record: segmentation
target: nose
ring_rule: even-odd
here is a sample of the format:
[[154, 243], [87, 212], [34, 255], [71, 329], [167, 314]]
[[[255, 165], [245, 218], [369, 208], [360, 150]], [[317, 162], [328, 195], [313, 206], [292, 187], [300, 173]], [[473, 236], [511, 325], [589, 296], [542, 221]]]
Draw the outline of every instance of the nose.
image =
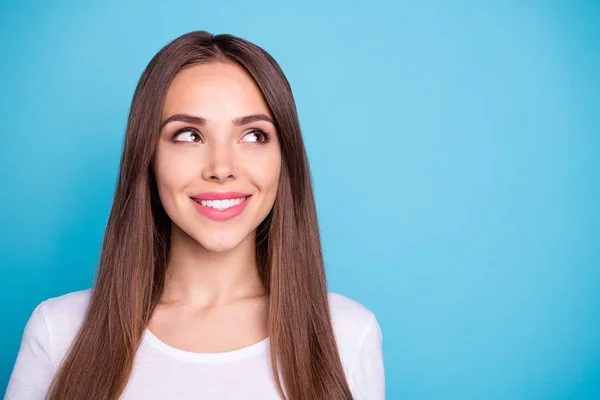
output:
[[202, 175], [205, 180], [216, 182], [226, 181], [235, 178], [236, 174], [234, 163], [235, 162], [232, 148], [226, 144], [213, 142], [211, 146], [207, 149], [206, 156], [206, 163], [204, 169], [203, 167]]

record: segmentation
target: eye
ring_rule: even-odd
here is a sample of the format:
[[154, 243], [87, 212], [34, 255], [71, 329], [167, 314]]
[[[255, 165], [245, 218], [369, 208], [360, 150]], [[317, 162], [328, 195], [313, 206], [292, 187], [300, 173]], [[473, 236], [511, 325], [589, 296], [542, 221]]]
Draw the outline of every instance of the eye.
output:
[[[194, 143], [198, 142], [201, 138], [198, 130], [190, 127], [186, 127], [178, 130], [173, 134], [173, 141], [178, 142], [185, 142]], [[255, 137], [258, 138], [250, 141], [252, 143], [256, 143], [265, 144], [270, 141], [270, 135], [262, 130], [257, 128], [247, 133], [244, 137]]]
[[[196, 129], [187, 127], [183, 128], [176, 131], [173, 136], [173, 140], [177, 142], [195, 142], [197, 141], [193, 139], [195, 137], [199, 139], [200, 139], [200, 137], [199, 133]], [[192, 140], [188, 139], [192, 137]], [[183, 138], [183, 140], [180, 139]]]
[[254, 136], [258, 137], [262, 137], [262, 140], [257, 139], [251, 142], [264, 144], [269, 142], [270, 138], [269, 134], [257, 128], [253, 130], [245, 135], [250, 137]]

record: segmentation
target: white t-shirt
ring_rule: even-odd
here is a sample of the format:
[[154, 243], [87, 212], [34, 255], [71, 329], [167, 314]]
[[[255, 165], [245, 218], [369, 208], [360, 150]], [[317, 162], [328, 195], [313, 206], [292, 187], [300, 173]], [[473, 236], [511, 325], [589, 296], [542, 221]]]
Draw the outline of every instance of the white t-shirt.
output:
[[[226, 400], [257, 400], [280, 399], [272, 372], [269, 355], [269, 338], [241, 349], [218, 353], [194, 353], [172, 347], [161, 341], [147, 329], [136, 354], [133, 371], [120, 400], [177, 400], [181, 399]], [[5, 395], [5, 400], [42, 400], [55, 373], [71, 344], [80, 326], [88, 305], [91, 288], [51, 298], [40, 303], [34, 310], [25, 327], [20, 347]], [[360, 303], [337, 293], [329, 292], [328, 296], [332, 315], [333, 326], [345, 373], [355, 400], [383, 400], [385, 396], [385, 385], [381, 329], [373, 313]]]

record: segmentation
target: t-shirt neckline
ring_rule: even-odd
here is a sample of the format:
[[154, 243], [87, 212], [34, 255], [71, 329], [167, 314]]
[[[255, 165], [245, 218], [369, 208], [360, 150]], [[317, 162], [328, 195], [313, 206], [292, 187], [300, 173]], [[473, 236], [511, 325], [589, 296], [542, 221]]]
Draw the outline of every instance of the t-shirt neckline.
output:
[[200, 353], [187, 351], [170, 346], [161, 340], [156, 336], [147, 328], [144, 333], [143, 338], [146, 341], [152, 346], [162, 352], [174, 357], [185, 361], [198, 362], [207, 362], [212, 363], [227, 362], [249, 357], [259, 354], [269, 348], [270, 337], [267, 337], [258, 342], [242, 348], [224, 352], [208, 353]]

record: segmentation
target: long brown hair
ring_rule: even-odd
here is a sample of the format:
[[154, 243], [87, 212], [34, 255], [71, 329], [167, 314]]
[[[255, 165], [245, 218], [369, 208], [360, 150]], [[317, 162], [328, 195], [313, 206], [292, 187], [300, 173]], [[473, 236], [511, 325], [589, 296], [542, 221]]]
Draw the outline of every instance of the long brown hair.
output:
[[[278, 189], [273, 209], [257, 229], [256, 253], [259, 273], [269, 298], [269, 332], [272, 370], [281, 396], [291, 400], [352, 399], [337, 347], [330, 317], [327, 287], [316, 210], [308, 162], [291, 87], [276, 61], [264, 50], [248, 41], [228, 34], [213, 35], [205, 31], [196, 31], [182, 35], [161, 49], [152, 59], [143, 73], [134, 93], [128, 120], [117, 185], [104, 237], [97, 275], [83, 322], [48, 391], [47, 400], [118, 399], [127, 385], [138, 346], [163, 291], [170, 246], [170, 221], [160, 202], [152, 167], [160, 129], [160, 118], [165, 94], [176, 73], [191, 65], [219, 61], [239, 63], [253, 77], [273, 114], [282, 153], [282, 164]], [[279, 359], [282, 377], [277, 373]]]

